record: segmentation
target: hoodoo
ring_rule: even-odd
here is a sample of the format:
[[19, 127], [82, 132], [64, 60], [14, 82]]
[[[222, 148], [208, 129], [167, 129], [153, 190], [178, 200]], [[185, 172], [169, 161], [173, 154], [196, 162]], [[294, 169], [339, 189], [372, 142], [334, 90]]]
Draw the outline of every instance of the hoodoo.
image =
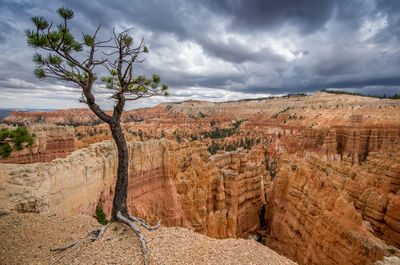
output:
[[[294, 96], [270, 99], [221, 103], [199, 102], [184, 102], [180, 104], [162, 104], [156, 107], [127, 112], [122, 125], [124, 133], [129, 140], [128, 151], [130, 160], [127, 205], [132, 214], [148, 219], [163, 220], [163, 225], [184, 227], [215, 238], [257, 238], [260, 242], [300, 264], [370, 264], [397, 253], [400, 246], [400, 147], [400, 102], [396, 100], [382, 100], [357, 96], [317, 93], [310, 96]], [[32, 146], [31, 151], [16, 152], [11, 159], [0, 165], [1, 192], [0, 211], [13, 211], [63, 214], [68, 213], [93, 215], [96, 206], [100, 206], [110, 217], [117, 166], [117, 156], [115, 144], [110, 140], [110, 133], [105, 126], [80, 115], [76, 120], [65, 120], [66, 126], [42, 125], [54, 123], [50, 111], [38, 120], [36, 114], [24, 113], [24, 120], [28, 126], [41, 123], [31, 128], [40, 136], [39, 147]], [[49, 157], [58, 159], [35, 164], [30, 158], [42, 144], [47, 142]], [[11, 124], [20, 118], [17, 111], [4, 120]], [[72, 144], [51, 145], [66, 141]], [[10, 164], [10, 160], [26, 164]], [[69, 125], [85, 121], [74, 127]], [[67, 109], [61, 113], [75, 112]]]

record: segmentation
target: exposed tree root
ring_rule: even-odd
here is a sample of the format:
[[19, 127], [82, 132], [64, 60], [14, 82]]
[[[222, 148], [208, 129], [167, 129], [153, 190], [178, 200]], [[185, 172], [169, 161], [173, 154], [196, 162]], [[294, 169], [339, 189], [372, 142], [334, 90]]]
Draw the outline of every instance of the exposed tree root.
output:
[[80, 245], [92, 239], [89, 238], [87, 238], [83, 240], [78, 240], [64, 247], [54, 249], [50, 249], [53, 251], [58, 250], [65, 250], [71, 247], [73, 247], [66, 252], [59, 256], [53, 261], [52, 261], [50, 265], [54, 265], [55, 264], [61, 259], [70, 253]]
[[94, 230], [89, 233], [90, 236], [91, 234], [96, 236], [97, 237], [93, 240], [91, 241], [96, 241], [101, 239], [104, 233], [109, 226], [112, 222], [109, 222], [108, 224], [98, 229]]
[[145, 228], [149, 230], [155, 230], [160, 226], [161, 222], [160, 220], [155, 226], [153, 226], [149, 225], [145, 220], [129, 215], [129, 219], [132, 219], [130, 220], [135, 221], [139, 223]]
[[79, 240], [77, 240], [65, 246], [64, 246], [57, 248], [53, 248], [49, 250], [53, 251], [62, 251], [74, 246], [75, 245], [81, 241]]
[[[55, 264], [64, 257], [70, 253], [80, 245], [89, 241], [93, 242], [102, 239], [105, 232], [112, 222], [109, 222], [108, 224], [102, 227], [89, 232], [87, 237], [79, 239], [67, 245], [61, 247], [49, 249], [52, 251], [63, 251], [69, 249], [68, 251], [59, 256], [53, 261], [52, 261], [51, 265]], [[144, 261], [145, 265], [147, 264], [146, 253], [147, 255], [147, 245], [146, 247], [147, 240], [143, 236], [140, 231], [134, 223], [137, 222], [145, 228], [149, 230], [153, 230], [157, 229], [160, 225], [162, 221], [160, 221], [154, 226], [149, 225], [148, 222], [142, 219], [129, 215], [129, 219], [125, 217], [119, 211], [116, 216], [118, 220], [127, 225], [136, 233], [139, 238], [141, 242]], [[124, 232], [123, 232], [115, 236], [105, 239], [106, 241], [114, 239], [125, 234]]]
[[125, 235], [125, 232], [121, 232], [120, 234], [114, 236], [104, 239], [106, 241], [110, 241], [117, 238], [122, 236]]
[[147, 252], [147, 248], [146, 245], [147, 241], [146, 240], [142, 235], [140, 231], [135, 225], [133, 222], [126, 218], [119, 212], [117, 213], [117, 218], [121, 221], [126, 224], [136, 233], [140, 240], [142, 245], [144, 262], [145, 265], [147, 264], [146, 256]]

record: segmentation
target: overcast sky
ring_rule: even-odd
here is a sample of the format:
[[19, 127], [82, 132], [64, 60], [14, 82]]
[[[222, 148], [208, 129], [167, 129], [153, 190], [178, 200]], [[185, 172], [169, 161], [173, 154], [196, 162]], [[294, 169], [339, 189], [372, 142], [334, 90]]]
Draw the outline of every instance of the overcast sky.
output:
[[[138, 73], [158, 73], [169, 88], [169, 98], [153, 98], [131, 103], [125, 109], [156, 105], [164, 101], [202, 100], [221, 101], [296, 93], [308, 93], [326, 88], [347, 89], [368, 94], [388, 94], [400, 93], [400, 0], [217, 0], [160, 0], [90, 1], [78, 0], [60, 1], [0, 0], [0, 107], [59, 108], [85, 107], [78, 102], [81, 91], [69, 84], [50, 79], [43, 81], [36, 79], [32, 73], [34, 65], [31, 59], [35, 49], [27, 47], [24, 30], [33, 27], [29, 18], [40, 15], [59, 24], [56, 9], [63, 6], [73, 9], [75, 15], [71, 23], [74, 32], [81, 36], [81, 32], [92, 33], [101, 24], [100, 38], [108, 39], [113, 28], [119, 31], [132, 27], [136, 40], [144, 39], [150, 51], [146, 56], [146, 61], [137, 67]], [[101, 88], [97, 87], [99, 102], [103, 107], [110, 108], [113, 104], [108, 102]]]

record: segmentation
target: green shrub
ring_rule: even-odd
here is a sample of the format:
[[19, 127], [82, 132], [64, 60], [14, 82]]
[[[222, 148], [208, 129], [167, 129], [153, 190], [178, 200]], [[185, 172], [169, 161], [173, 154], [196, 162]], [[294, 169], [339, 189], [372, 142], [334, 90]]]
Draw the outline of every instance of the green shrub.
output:
[[247, 239], [252, 239], [256, 241], [258, 240], [259, 236], [257, 235], [250, 234], [250, 236], [249, 234]]
[[93, 216], [100, 224], [105, 225], [109, 222], [108, 221], [106, 218], [107, 217], [102, 208], [100, 207], [102, 206], [97, 206], [96, 208], [95, 215]]

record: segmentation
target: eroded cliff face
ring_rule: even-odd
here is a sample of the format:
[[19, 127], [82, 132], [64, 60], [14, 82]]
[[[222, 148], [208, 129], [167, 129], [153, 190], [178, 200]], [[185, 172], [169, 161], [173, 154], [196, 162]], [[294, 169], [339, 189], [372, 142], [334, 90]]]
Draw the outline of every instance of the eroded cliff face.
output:
[[[264, 196], [263, 187], [264, 168], [262, 152], [242, 150], [210, 157], [205, 145], [195, 142], [179, 144], [162, 140], [161, 141], [133, 142], [129, 144], [130, 161], [128, 195], [128, 206], [132, 214], [148, 219], [161, 219], [164, 225], [190, 227], [194, 230], [218, 238], [246, 236], [250, 233], [256, 233], [259, 227], [258, 214], [261, 208]], [[117, 163], [116, 152], [112, 141], [105, 141], [74, 152], [65, 159], [56, 159], [49, 163], [40, 163], [24, 165], [4, 164], [0, 165], [1, 192], [0, 207], [2, 211], [13, 210], [29, 212], [56, 213], [80, 213], [93, 214], [95, 207], [100, 204], [108, 215], [111, 211]]]
[[6, 163], [23, 164], [41, 162], [49, 162], [56, 158], [64, 158], [75, 150], [75, 136], [74, 129], [71, 127], [48, 125], [37, 125], [29, 127], [29, 132], [35, 134], [34, 140], [34, 144], [30, 147], [17, 152], [13, 152], [9, 158], [5, 159], [0, 159], [0, 163]]
[[211, 159], [212, 165], [215, 165], [212, 173], [213, 177], [209, 194], [207, 206], [208, 217], [207, 218], [207, 235], [218, 238], [235, 237], [246, 237], [250, 234], [255, 234], [258, 230], [260, 225], [259, 220], [259, 216], [262, 206], [265, 202], [263, 189], [264, 179], [266, 175], [263, 152], [259, 151], [251, 151], [247, 153], [239, 151], [214, 155]]
[[46, 213], [71, 212], [78, 213], [85, 212], [89, 213], [95, 206], [101, 192], [107, 187], [112, 186], [116, 172], [116, 152], [110, 142], [102, 142], [93, 145], [89, 148], [79, 150], [74, 152], [65, 158], [56, 159], [48, 163], [38, 163], [21, 165], [11, 164], [0, 164], [0, 207], [2, 211], [13, 210], [25, 212], [39, 212]]
[[[125, 116], [124, 131], [127, 139], [144, 141], [129, 143], [130, 165], [128, 203], [131, 213], [147, 219], [162, 219], [164, 224], [184, 226], [216, 238], [235, 237], [246, 237], [250, 234], [261, 234], [269, 246], [301, 264], [370, 264], [386, 255], [400, 245], [400, 101], [321, 93], [310, 96], [294, 96], [272, 99], [218, 103], [192, 101], [180, 103], [165, 103], [153, 108], [131, 111]], [[116, 170], [116, 154], [111, 142], [92, 144], [87, 148], [75, 152], [66, 158], [39, 165], [1, 165], [2, 190], [0, 194], [3, 209], [44, 212], [70, 211], [92, 214], [98, 204], [110, 213]], [[72, 115], [71, 123], [78, 122], [75, 132], [77, 146], [81, 148], [111, 137], [106, 126], [88, 118]], [[24, 114], [24, 121], [33, 122], [35, 115]], [[263, 204], [266, 211], [264, 220], [259, 218]], [[18, 121], [18, 113], [10, 116], [9, 121]], [[262, 221], [266, 221], [266, 229], [258, 231]], [[52, 121], [54, 114], [45, 117], [45, 121]], [[6, 193], [7, 188], [16, 192]]]
[[382, 257], [386, 250], [384, 243], [368, 230], [368, 226], [363, 221], [362, 216], [356, 209], [351, 197], [345, 188], [349, 183], [351, 177], [330, 170], [323, 172], [317, 165], [322, 161], [316, 157], [310, 157], [310, 163], [306, 163], [289, 156], [281, 156], [280, 161], [282, 165], [274, 181], [272, 192], [269, 197], [268, 222], [270, 229], [270, 236], [268, 245], [301, 264], [360, 264], [371, 263]]
[[268, 204], [266, 218], [268, 225], [267, 245], [301, 264], [369, 264], [389, 253], [388, 249], [400, 246], [400, 203], [400, 139], [399, 130], [395, 128], [341, 128], [310, 130], [301, 137], [296, 133], [282, 133], [280, 137], [275, 137], [268, 152], [274, 151], [277, 158], [277, 173], [271, 187], [266, 189]]

